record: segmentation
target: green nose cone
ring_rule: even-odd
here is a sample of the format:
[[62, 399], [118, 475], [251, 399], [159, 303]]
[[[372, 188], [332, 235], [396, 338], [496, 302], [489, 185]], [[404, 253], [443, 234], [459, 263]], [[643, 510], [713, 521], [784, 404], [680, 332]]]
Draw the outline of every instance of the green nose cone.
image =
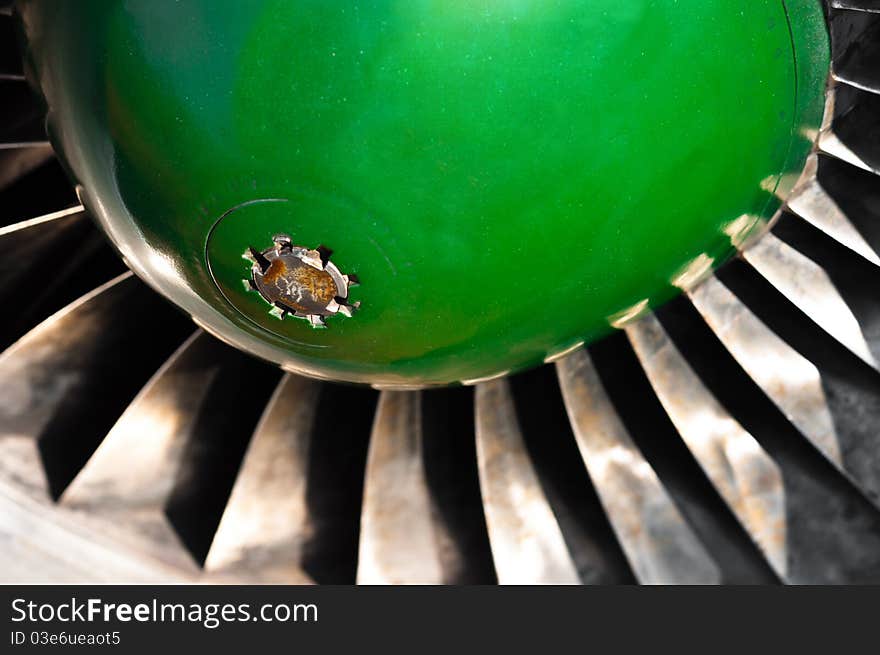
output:
[[316, 0], [85, 1], [62, 3], [34, 0], [20, 3], [32, 74], [48, 101], [52, 136], [92, 212], [134, 270], [219, 337], [292, 370], [324, 378], [402, 386], [473, 381], [529, 366], [612, 330], [612, 325], [677, 293], [674, 281], [693, 262], [716, 265], [730, 255], [734, 241], [774, 214], [802, 168], [821, 118], [830, 56], [823, 12], [818, 0], [381, 0], [355, 2]]

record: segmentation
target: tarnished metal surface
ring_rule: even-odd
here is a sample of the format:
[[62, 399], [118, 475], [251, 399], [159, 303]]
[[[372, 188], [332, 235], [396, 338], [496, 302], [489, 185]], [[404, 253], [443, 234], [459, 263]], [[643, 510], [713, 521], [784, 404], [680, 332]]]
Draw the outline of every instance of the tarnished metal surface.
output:
[[307, 464], [315, 410], [320, 383], [288, 373], [282, 380], [270, 400], [255, 432], [205, 562], [205, 570], [216, 579], [258, 581], [269, 583], [303, 584], [312, 581], [302, 570], [303, 549], [312, 532], [307, 502]]
[[870, 350], [856, 318], [825, 271], [811, 260], [769, 232], [741, 254], [747, 262], [812, 320], [861, 359], [874, 368], [880, 369]]
[[444, 582], [436, 524], [432, 517], [432, 503], [426, 481], [422, 455], [421, 392], [383, 391], [380, 396], [370, 443], [364, 486], [357, 578], [358, 584], [438, 584]]
[[475, 391], [477, 458], [485, 514], [497, 577], [500, 584], [577, 584], [579, 579], [562, 534], [529, 459], [517, 421], [508, 383], [505, 379], [478, 384]]
[[97, 233], [80, 205], [68, 208], [0, 227], [0, 305], [8, 309], [0, 326], [0, 352], [41, 322], [79, 297], [122, 272], [124, 268], [105, 241]]
[[[124, 274], [99, 287], [40, 323], [0, 356], [0, 442], [28, 444], [39, 451], [40, 467], [26, 475], [39, 477], [32, 480], [34, 491], [47, 489], [55, 499], [61, 494], [147, 379], [191, 330], [184, 319], [130, 274]], [[140, 331], [146, 317], [153, 321], [149, 340], [144, 340]], [[75, 437], [71, 436], [71, 424], [76, 426]], [[2, 472], [7, 461], [0, 463]], [[47, 474], [40, 477], [40, 468]], [[17, 473], [25, 475], [23, 467]]]
[[817, 159], [814, 155], [808, 163], [813, 173], [812, 179], [800, 188], [788, 201], [789, 208], [804, 219], [824, 232], [874, 264], [880, 265], [880, 257], [835, 202], [825, 191], [816, 177]]
[[785, 490], [780, 470], [758, 443], [720, 404], [706, 388], [681, 355], [654, 315], [649, 315], [628, 327], [626, 333], [659, 399], [682, 438], [708, 477], [763, 553], [774, 570], [784, 579], [788, 570], [787, 532], [785, 502]]
[[[63, 494], [61, 501], [71, 507], [86, 509], [92, 507], [115, 507], [134, 513], [143, 508], [159, 510], [170, 491], [186, 435], [198, 411], [206, 389], [220, 367], [219, 350], [222, 346], [197, 330], [156, 373], [119, 419], [85, 466]], [[136, 469], [128, 470], [131, 460], [138, 462]]]
[[606, 394], [598, 375], [587, 353], [580, 349], [557, 362], [556, 368], [569, 417], [581, 455], [615, 532], [639, 582], [646, 584], [718, 584], [721, 580], [720, 571], [685, 521], [663, 487], [655, 472], [632, 441]]
[[3, 382], [0, 388], [0, 473], [37, 495], [45, 494], [47, 486], [37, 448], [36, 438], [60, 405], [70, 399], [75, 402], [80, 389], [86, 386], [90, 373], [98, 371], [88, 365], [99, 345], [103, 332], [111, 327], [113, 308], [119, 308], [135, 280], [129, 272], [100, 287], [49, 319], [0, 355], [0, 378]]
[[[76, 465], [67, 452], [77, 452], [79, 440], [87, 444], [106, 417], [89, 414], [95, 425], [77, 424], [75, 431], [67, 424], [64, 435], [74, 445], [46, 443], [46, 434], [54, 434], [53, 425], [67, 417], [69, 406], [85, 407], [84, 397], [94, 398], [100, 406], [101, 396], [94, 397], [95, 389], [115, 380], [107, 374], [107, 366], [118, 365], [116, 356], [129, 335], [128, 321], [119, 321], [119, 315], [129, 303], [141, 301], [145, 288], [128, 273], [100, 287], [42, 323], [0, 356], [0, 490], [15, 507], [4, 510], [8, 529], [10, 517], [29, 508], [20, 520], [31, 529], [21, 543], [41, 542], [51, 534], [66, 534], [65, 542], [76, 562], [57, 580], [82, 581], [103, 580], [100, 574], [82, 570], [90, 562], [96, 567], [103, 557], [95, 559], [103, 546], [90, 547], [85, 535], [129, 554], [106, 558], [108, 569], [119, 574], [106, 580], [125, 581], [155, 581], [180, 579], [199, 570], [180, 548], [165, 548], [173, 539], [168, 528], [158, 521], [148, 525], [123, 511], [119, 520], [120, 505], [109, 502], [104, 507], [111, 516], [100, 519], [83, 507], [52, 507], [50, 494], [66, 484], [51, 462], [57, 451], [65, 466]], [[115, 461], [115, 482], [138, 476], [136, 449], [125, 453], [124, 462]], [[134, 432], [128, 436], [144, 444], [152, 433]], [[20, 561], [41, 559], [30, 555]]]
[[157, 559], [144, 556], [144, 552], [132, 544], [130, 540], [108, 540], [105, 534], [95, 531], [93, 525], [83, 521], [82, 515], [45, 503], [0, 475], [0, 584], [151, 584], [192, 583], [197, 580], [189, 568], [171, 566]]
[[[875, 91], [864, 90], [847, 84], [840, 84], [829, 90], [826, 106], [826, 118], [819, 136], [817, 144], [820, 153], [824, 153], [856, 167], [875, 174], [880, 174], [880, 148], [874, 135], [877, 129], [880, 95]], [[876, 80], [880, 87], [880, 74]]]
[[880, 174], [876, 168], [867, 162], [840, 139], [836, 133], [829, 129], [822, 132], [819, 137], [818, 146], [822, 152], [835, 157], [845, 162], [862, 169], [875, 174]]
[[102, 523], [101, 530], [113, 532], [115, 526], [121, 526], [126, 531], [148, 536], [158, 555], [177, 566], [197, 568], [192, 558], [177, 538], [164, 513], [164, 508], [173, 488], [185, 447], [203, 406], [206, 392], [222, 366], [224, 345], [199, 331], [192, 335], [152, 378], [119, 419], [90, 459], [60, 498], [64, 506], [92, 517]]
[[711, 328], [743, 368], [800, 431], [827, 457], [838, 467], [844, 466], [832, 416], [827, 404], [819, 371], [814, 365], [787, 344], [768, 328], [719, 281], [714, 276], [689, 293], [690, 299]]
[[251, 247], [243, 254], [244, 258], [252, 262], [251, 278], [244, 280], [246, 289], [258, 292], [272, 307], [270, 313], [282, 320], [287, 314], [308, 320], [313, 327], [325, 327], [325, 317], [338, 314], [351, 318], [360, 303], [348, 304], [349, 287], [357, 284], [356, 277], [342, 274], [329, 259], [331, 251], [323, 247], [313, 250], [293, 244], [288, 235], [277, 235], [272, 239], [275, 245], [260, 252]]

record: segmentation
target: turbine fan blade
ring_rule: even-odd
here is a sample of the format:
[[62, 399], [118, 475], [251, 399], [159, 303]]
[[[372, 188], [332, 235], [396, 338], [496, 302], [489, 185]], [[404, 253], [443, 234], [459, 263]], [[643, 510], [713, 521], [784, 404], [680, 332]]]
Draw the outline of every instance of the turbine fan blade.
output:
[[421, 392], [383, 391], [380, 396], [371, 438], [365, 478], [357, 577], [358, 584], [438, 584], [443, 582], [443, 572], [431, 497], [426, 481], [422, 448]]
[[618, 538], [639, 582], [645, 584], [718, 584], [721, 580], [721, 572], [686, 523], [649, 464], [632, 441], [606, 394], [598, 375], [587, 353], [581, 349], [558, 361], [556, 367], [562, 391], [579, 450]]
[[579, 577], [553, 513], [530, 462], [517, 421], [508, 383], [505, 379], [477, 384], [475, 394], [477, 457], [485, 513], [497, 576], [500, 584], [578, 584]]
[[777, 237], [773, 232], [769, 232], [743, 252], [742, 256], [753, 268], [818, 325], [871, 367], [880, 370], [856, 318], [825, 271], [811, 260]]
[[228, 582], [239, 581], [298, 584], [310, 583], [312, 579], [303, 572], [304, 548], [314, 532], [307, 501], [308, 459], [320, 383], [287, 373], [283, 378], [270, 399], [255, 431], [206, 559], [205, 568], [213, 580]]

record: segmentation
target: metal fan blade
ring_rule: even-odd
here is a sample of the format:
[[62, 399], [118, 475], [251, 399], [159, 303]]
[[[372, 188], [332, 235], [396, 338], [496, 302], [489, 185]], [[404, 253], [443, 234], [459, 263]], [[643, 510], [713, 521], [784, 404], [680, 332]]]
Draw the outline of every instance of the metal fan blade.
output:
[[383, 391], [380, 396], [370, 442], [364, 486], [357, 578], [358, 584], [440, 584], [444, 579], [430, 493], [426, 482], [422, 450], [421, 392]]
[[493, 564], [482, 503], [477, 465], [474, 417], [474, 393], [471, 387], [460, 386], [433, 390], [421, 393], [422, 435], [422, 452], [426, 481], [432, 501], [435, 536], [438, 540], [444, 583], [457, 585], [470, 584], [495, 584], [497, 580]]
[[215, 580], [230, 581], [241, 580], [296, 584], [308, 583], [312, 581], [303, 571], [303, 548], [313, 533], [307, 501], [308, 456], [320, 383], [287, 373], [275, 390], [255, 431], [205, 562], [205, 569]]
[[41, 285], [36, 285], [32, 282], [38, 270], [54, 267], [61, 269], [67, 261], [58, 254], [66, 249], [75, 249], [81, 240], [90, 230], [92, 226], [85, 224], [83, 208], [78, 206], [0, 228], [0, 298], [6, 306], [22, 307], [40, 295], [44, 288], [54, 281], [50, 278]]
[[223, 365], [235, 353], [211, 337], [197, 330], [161, 367], [127, 408], [90, 459], [60, 498], [64, 506], [87, 515], [102, 523], [101, 530], [113, 533], [117, 528], [143, 537], [144, 548], [154, 556], [184, 569], [198, 570], [192, 558], [181, 545], [164, 514], [164, 508], [172, 491], [186, 445], [190, 439], [200, 413], [218, 409], [205, 406], [208, 392]]
[[14, 129], [10, 128], [0, 132], [0, 151], [7, 150], [27, 149], [36, 148], [46, 148], [50, 147], [49, 141], [42, 135], [43, 126], [40, 122], [36, 121], [19, 126]]
[[[844, 388], [830, 373], [825, 373], [777, 335], [757, 317], [725, 286], [715, 278], [711, 278], [689, 293], [691, 301], [716, 335], [750, 377], [774, 403], [792, 424], [842, 472], [850, 478], [880, 508], [880, 458], [870, 453], [880, 452], [880, 436], [868, 420], [851, 420], [852, 409], [857, 406], [861, 413], [870, 412], [870, 405], [864, 397], [875, 395], [876, 389], [861, 390], [850, 380]], [[834, 412], [828, 400], [826, 388], [838, 399]]]
[[[718, 337], [753, 380], [773, 401], [793, 424], [836, 466], [843, 469], [841, 448], [822, 385], [819, 370], [769, 329], [730, 291], [713, 276], [688, 293], [691, 301]], [[880, 482], [880, 478], [871, 484]]]
[[478, 469], [490, 542], [498, 580], [502, 584], [577, 584], [580, 580], [562, 534], [530, 461], [517, 421], [508, 383], [505, 379], [478, 384], [475, 393], [475, 413]]
[[588, 355], [596, 368], [603, 386], [633, 442], [649, 463], [687, 523], [720, 570], [723, 584], [777, 584], [781, 580], [769, 565], [759, 548], [744, 529], [735, 514], [703, 471], [667, 414], [643, 368], [624, 330], [590, 346]]
[[835, 132], [828, 130], [821, 133], [818, 140], [818, 146], [821, 152], [825, 153], [866, 171], [876, 174], [880, 174], [880, 170], [867, 162], [847, 145], [840, 138]]
[[617, 536], [639, 582], [646, 584], [718, 584], [721, 580], [720, 571], [691, 530], [666, 492], [650, 465], [632, 441], [606, 394], [598, 375], [587, 353], [580, 349], [557, 362], [556, 368], [571, 423], [580, 452]]
[[3, 476], [14, 481], [34, 495], [41, 496], [47, 487], [38, 451], [36, 438], [51, 418], [52, 413], [63, 400], [65, 393], [77, 380], [77, 362], [73, 361], [58, 371], [46, 368], [46, 364], [59, 360], [64, 364], [65, 355], [75, 357], [78, 353], [64, 348], [53, 348], [55, 338], [66, 336], [74, 341], [95, 339], [97, 331], [89, 324], [100, 322], [85, 320], [80, 325], [81, 334], [72, 333], [65, 323], [76, 322], [76, 316], [66, 320], [66, 314], [78, 314], [78, 309], [84, 307], [86, 312], [94, 310], [94, 305], [106, 300], [103, 292], [130, 279], [132, 274], [127, 274], [94, 291], [91, 297], [87, 297], [42, 329], [43, 334], [33, 335], [17, 348], [5, 351], [0, 357], [0, 425], [3, 431], [0, 435], [0, 464]]
[[818, 141], [819, 150], [853, 165], [876, 174], [880, 174], [880, 129], [878, 129], [878, 114], [880, 110], [880, 95], [844, 85], [839, 85], [829, 93], [828, 105], [832, 110], [831, 116], [826, 117], [826, 124], [830, 118], [830, 123], [821, 131]]
[[783, 481], [779, 469], [757, 442], [726, 411], [708, 391], [678, 352], [654, 315], [649, 315], [627, 327], [626, 332], [657, 395], [683, 439], [705, 472], [779, 575], [785, 579], [788, 571], [788, 554], [786, 538], [785, 495]]
[[808, 162], [807, 171], [813, 174], [808, 176], [809, 181], [797, 189], [787, 203], [790, 209], [805, 220], [874, 264], [880, 266], [880, 257], [830, 195], [825, 191], [816, 175], [818, 168], [818, 157], [813, 155]]
[[880, 253], [880, 177], [854, 167], [838, 159], [819, 155], [817, 178], [824, 192], [846, 217], [873, 252]]
[[282, 376], [278, 369], [217, 342], [211, 347], [220, 349], [216, 357], [206, 356], [205, 366], [214, 370], [205, 374], [203, 394], [184, 432], [185, 441], [178, 455], [172, 483], [162, 510], [178, 537], [198, 564], [203, 566], [226, 507], [250, 440], [266, 405], [266, 401]]
[[119, 274], [125, 268], [113, 251], [87, 218], [80, 206], [76, 206], [0, 228], [0, 301], [4, 306], [17, 308], [0, 325], [0, 351], [54, 313], [81, 296]]
[[831, 7], [837, 9], [844, 9], [856, 11], [862, 11], [870, 13], [880, 13], [880, 0], [831, 0]]
[[[721, 343], [716, 340], [694, 308], [683, 299], [662, 308], [663, 327], [654, 315], [628, 328], [627, 333], [659, 398], [689, 449], [784, 581], [792, 583], [842, 583], [880, 579], [880, 512], [812, 446], [806, 441], [740, 368]], [[877, 374], [860, 366], [860, 370], [875, 379]]]
[[811, 319], [866, 363], [876, 369], [880, 369], [863, 334], [858, 321], [825, 271], [811, 260], [770, 232], [742, 253], [743, 258], [759, 273]]
[[[24, 247], [26, 243], [25, 239], [31, 238], [36, 233], [30, 230], [41, 226], [59, 230], [64, 218], [85, 216], [85, 209], [80, 205], [71, 207], [6, 226], [0, 228], [0, 243], [10, 243], [12, 247]], [[13, 240], [17, 237], [21, 238], [20, 242]], [[47, 227], [48, 222], [53, 224]]]
[[[46, 487], [57, 498], [89, 457], [134, 395], [181, 337], [186, 321], [150, 290], [128, 273], [105, 284], [40, 324], [0, 356], [0, 468], [0, 474], [16, 478], [36, 495], [44, 494]], [[148, 317], [153, 327], [150, 340], [144, 341], [138, 328]], [[37, 451], [42, 465], [34, 466]], [[28, 452], [27, 461], [20, 460]], [[120, 362], [119, 353], [126, 353]]]
[[68, 512], [37, 499], [0, 476], [0, 560], [3, 564], [0, 579], [5, 584], [160, 584], [194, 582], [194, 577], [181, 568], [168, 566], [157, 560], [143, 557], [140, 551], [126, 547], [125, 541], [108, 542], [98, 538], [79, 514]]

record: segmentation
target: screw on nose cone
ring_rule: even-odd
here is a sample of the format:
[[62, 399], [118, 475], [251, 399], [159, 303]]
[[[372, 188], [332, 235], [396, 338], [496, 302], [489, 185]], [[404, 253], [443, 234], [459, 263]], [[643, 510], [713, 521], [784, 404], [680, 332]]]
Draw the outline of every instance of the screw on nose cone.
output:
[[250, 279], [244, 280], [246, 289], [259, 293], [264, 300], [272, 306], [268, 313], [282, 320], [288, 315], [307, 320], [315, 328], [326, 328], [325, 317], [340, 314], [350, 318], [359, 306], [359, 302], [350, 305], [347, 301], [350, 287], [359, 283], [355, 277], [342, 274], [330, 260], [332, 251], [323, 246], [311, 250], [294, 244], [289, 236], [280, 234], [273, 237], [273, 246], [261, 251], [249, 246], [242, 256], [252, 263]]

